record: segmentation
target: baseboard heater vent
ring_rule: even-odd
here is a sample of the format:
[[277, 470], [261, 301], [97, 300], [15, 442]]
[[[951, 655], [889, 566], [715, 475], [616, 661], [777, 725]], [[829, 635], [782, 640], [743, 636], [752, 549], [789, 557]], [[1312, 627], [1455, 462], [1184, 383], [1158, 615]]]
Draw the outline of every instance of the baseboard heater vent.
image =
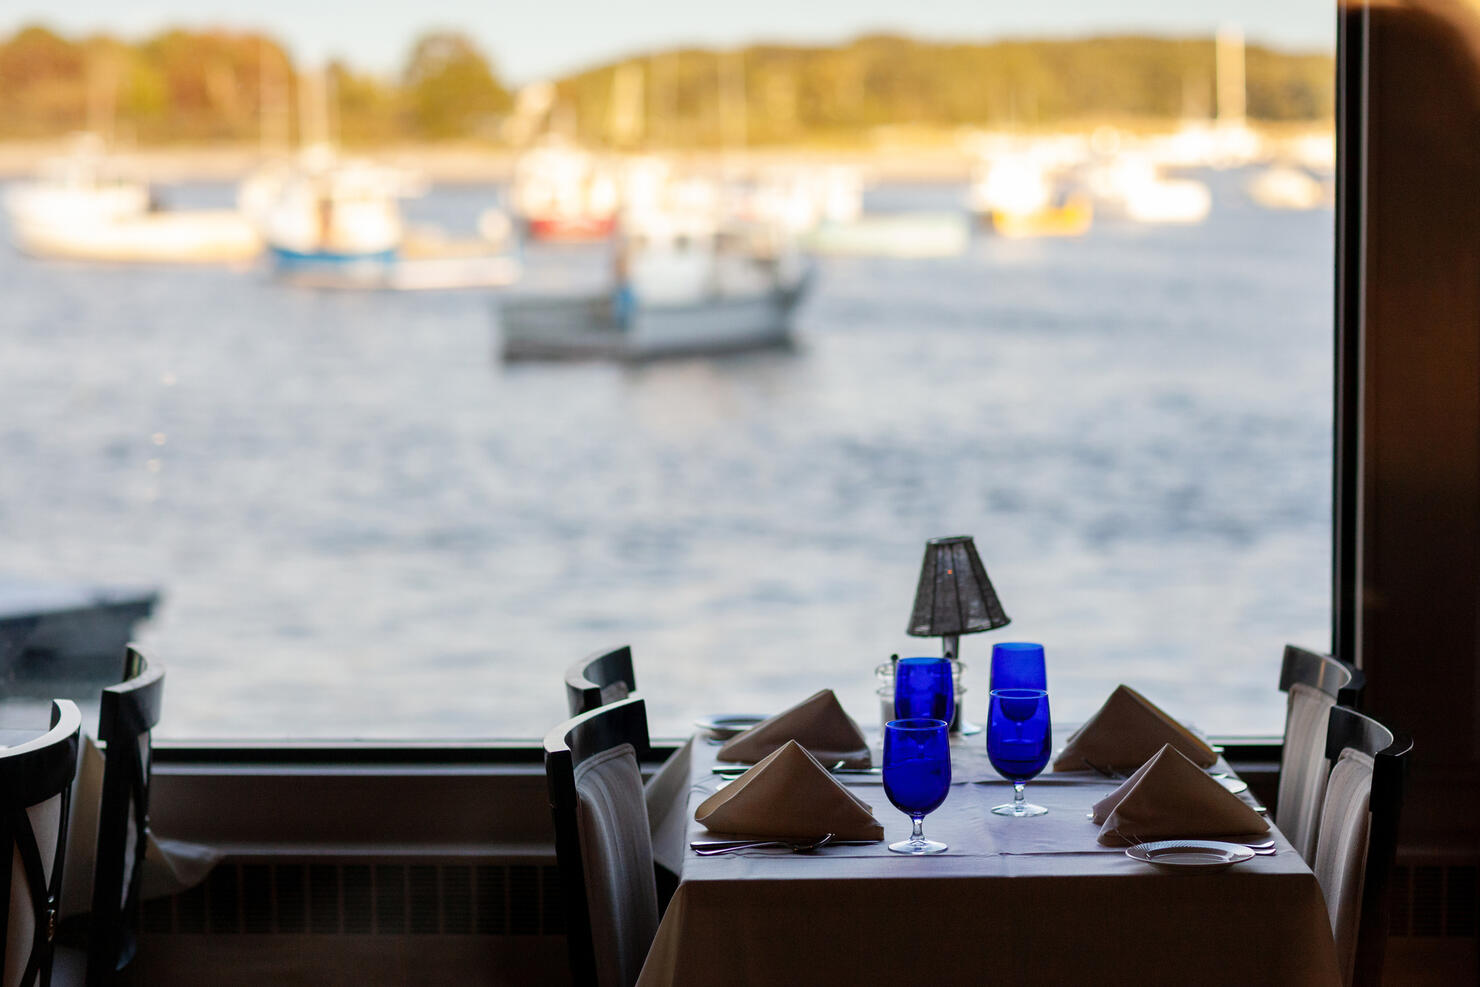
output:
[[155, 934], [225, 934], [246, 933], [403, 935], [548, 935], [564, 933], [557, 867], [530, 864], [228, 863], [218, 865], [204, 884], [178, 895], [144, 903], [143, 930]]
[[1476, 900], [1480, 897], [1480, 868], [1474, 865], [1427, 864], [1398, 866], [1394, 870], [1390, 913], [1392, 935], [1407, 937], [1475, 938], [1480, 935], [1480, 913]]

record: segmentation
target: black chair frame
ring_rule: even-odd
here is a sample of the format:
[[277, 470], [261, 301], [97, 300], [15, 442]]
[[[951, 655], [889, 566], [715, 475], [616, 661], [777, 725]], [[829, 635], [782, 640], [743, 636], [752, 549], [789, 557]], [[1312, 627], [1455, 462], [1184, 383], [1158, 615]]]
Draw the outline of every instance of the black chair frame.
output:
[[603, 704], [602, 689], [617, 683], [625, 684], [628, 694], [637, 692], [631, 646], [623, 646], [609, 651], [593, 653], [566, 670], [565, 680], [569, 713], [573, 717], [597, 708]]
[[1358, 926], [1352, 987], [1376, 987], [1382, 981], [1382, 967], [1388, 928], [1388, 904], [1408, 763], [1413, 747], [1411, 736], [1389, 729], [1368, 716], [1339, 705], [1330, 711], [1325, 756], [1334, 765], [1343, 750], [1352, 748], [1372, 756], [1374, 763], [1369, 805], [1369, 835]]
[[[76, 771], [81, 729], [81, 715], [74, 702], [53, 699], [48, 733], [0, 753], [0, 872], [0, 929], [9, 928], [13, 858], [18, 853], [25, 875], [36, 927], [19, 985], [23, 987], [50, 983], [58, 916], [58, 903], [63, 877], [71, 786]], [[46, 881], [44, 866], [27, 808], [61, 795], [61, 819], [56, 853], [50, 881]], [[7, 942], [0, 930], [0, 971], [5, 967]]]
[[566, 933], [572, 980], [577, 986], [597, 983], [597, 969], [578, 825], [575, 769], [589, 758], [625, 743], [631, 743], [639, 761], [651, 756], [644, 699], [636, 697], [611, 703], [581, 714], [557, 726], [544, 739], [544, 755], [566, 925]]
[[1295, 683], [1303, 683], [1333, 697], [1339, 705], [1356, 708], [1365, 684], [1365, 677], [1361, 671], [1335, 658], [1292, 645], [1286, 644], [1284, 652], [1279, 683], [1279, 690], [1286, 693]]
[[[161, 664], [151, 664], [132, 646], [126, 648], [122, 682], [102, 689], [98, 738], [106, 745], [103, 787], [100, 807], [91, 912], [88, 932], [87, 987], [113, 984], [135, 956], [140, 916], [140, 895], [148, 831], [148, 805], [153, 751], [142, 749], [161, 714], [165, 669]], [[125, 866], [130, 804], [136, 836], [131, 869]], [[123, 885], [126, 869], [130, 877], [127, 889]]]

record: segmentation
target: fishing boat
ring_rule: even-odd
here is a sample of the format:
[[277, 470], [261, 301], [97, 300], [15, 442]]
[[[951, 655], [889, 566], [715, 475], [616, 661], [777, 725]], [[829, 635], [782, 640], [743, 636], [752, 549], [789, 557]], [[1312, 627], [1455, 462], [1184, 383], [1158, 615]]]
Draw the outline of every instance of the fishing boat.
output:
[[1334, 191], [1301, 167], [1287, 164], [1275, 164], [1259, 170], [1246, 184], [1246, 191], [1255, 203], [1267, 209], [1300, 211], [1313, 209], [1330, 203]]
[[794, 251], [779, 248], [775, 238], [752, 230], [722, 230], [704, 221], [650, 222], [622, 234], [614, 252], [613, 287], [597, 294], [506, 298], [499, 303], [500, 353], [504, 360], [547, 359], [596, 359], [641, 360], [672, 356], [725, 353], [790, 344], [792, 313], [806, 291], [809, 271]]
[[763, 169], [754, 179], [734, 184], [728, 189], [731, 213], [744, 221], [774, 228], [793, 236], [807, 236], [826, 225], [845, 227], [863, 218], [863, 181], [856, 169], [838, 165], [813, 167], [780, 166]]
[[1109, 212], [1141, 224], [1196, 224], [1204, 220], [1211, 211], [1212, 197], [1206, 184], [1194, 178], [1165, 176], [1151, 155], [1127, 152], [1092, 166], [1086, 172], [1086, 183], [1098, 202]]
[[601, 240], [611, 236], [616, 227], [620, 201], [618, 177], [590, 153], [568, 144], [552, 141], [538, 146], [521, 155], [515, 166], [512, 195], [515, 214], [529, 237], [536, 240], [573, 241]]
[[0, 574], [0, 674], [12, 695], [20, 688], [26, 695], [49, 694], [28, 687], [33, 680], [40, 687], [53, 687], [58, 680], [85, 680], [108, 681], [117, 674], [119, 654], [139, 623], [150, 616], [158, 602], [159, 592], [151, 588], [51, 582]]
[[397, 170], [354, 159], [340, 159], [327, 145], [308, 149], [295, 160], [271, 163], [244, 181], [237, 196], [242, 210], [259, 228], [273, 260], [280, 266], [392, 261], [405, 231], [398, 200], [403, 192], [403, 174]]
[[1066, 185], [1059, 174], [1049, 168], [1047, 164], [1026, 153], [1004, 153], [991, 158], [979, 165], [968, 193], [969, 206], [997, 234], [1009, 238], [1052, 237], [1075, 237], [1085, 235], [1093, 222], [1093, 204], [1089, 196]]
[[68, 154], [44, 161], [37, 178], [8, 187], [4, 199], [13, 241], [20, 251], [40, 258], [119, 263], [225, 263], [247, 261], [259, 254], [263, 243], [248, 222], [234, 210], [168, 210], [160, 207], [148, 184], [103, 151], [100, 141], [82, 138]]
[[867, 214], [851, 220], [824, 221], [802, 239], [804, 247], [813, 253], [838, 256], [866, 256], [904, 258], [954, 257], [964, 252], [971, 238], [968, 219], [959, 212], [910, 212], [890, 214]]
[[439, 290], [507, 285], [518, 277], [521, 265], [509, 252], [509, 223], [499, 210], [489, 210], [479, 221], [482, 237], [456, 240], [435, 229], [415, 230], [406, 226], [399, 200], [422, 193], [425, 187], [416, 174], [368, 161], [338, 158], [329, 148], [315, 148], [293, 161], [270, 164], [246, 180], [238, 193], [242, 211], [256, 223], [266, 241], [276, 274], [284, 281], [303, 287], [344, 290]]

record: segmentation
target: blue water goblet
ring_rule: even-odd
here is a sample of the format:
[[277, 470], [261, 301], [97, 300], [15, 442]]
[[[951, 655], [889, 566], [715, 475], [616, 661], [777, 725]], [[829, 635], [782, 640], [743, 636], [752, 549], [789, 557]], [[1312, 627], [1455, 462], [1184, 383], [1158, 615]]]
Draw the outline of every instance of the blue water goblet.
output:
[[948, 848], [946, 844], [928, 839], [923, 835], [923, 817], [943, 804], [949, 792], [951, 777], [948, 725], [946, 721], [932, 718], [911, 718], [891, 721], [885, 724], [882, 774], [885, 793], [895, 807], [910, 816], [913, 825], [911, 838], [890, 845], [889, 850], [898, 853], [916, 855], [940, 853]]
[[1041, 644], [1028, 642], [1000, 642], [993, 645], [989, 689], [1007, 689], [1011, 688], [1047, 690], [1044, 649]]
[[1051, 733], [1049, 703], [1046, 689], [991, 689], [987, 730], [987, 747], [989, 759], [994, 768], [1014, 785], [1014, 801], [990, 809], [995, 814], [1016, 817], [1038, 816], [1047, 813], [1047, 808], [1026, 802], [1024, 796], [1025, 783], [1040, 773], [1049, 761], [1051, 752]]
[[950, 661], [942, 657], [912, 657], [900, 659], [895, 665], [895, 719], [938, 719], [950, 724], [955, 716], [955, 702], [952, 665]]

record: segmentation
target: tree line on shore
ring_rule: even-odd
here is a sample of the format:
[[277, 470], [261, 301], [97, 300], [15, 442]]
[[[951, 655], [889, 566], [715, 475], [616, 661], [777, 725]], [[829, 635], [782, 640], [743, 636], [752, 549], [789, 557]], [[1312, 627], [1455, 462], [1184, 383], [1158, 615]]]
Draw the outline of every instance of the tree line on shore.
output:
[[[621, 147], [711, 147], [865, 143], [884, 130], [1015, 127], [1026, 129], [1100, 122], [1205, 118], [1216, 112], [1214, 41], [1136, 36], [959, 43], [876, 35], [833, 46], [761, 44], [725, 51], [690, 49], [660, 51], [603, 64], [516, 94], [470, 37], [439, 31], [415, 40], [399, 73], [379, 76], [338, 61], [308, 73], [275, 38], [249, 32], [171, 30], [136, 42], [103, 36], [72, 39], [34, 25], [0, 41], [0, 140], [49, 138], [84, 129], [136, 144], [264, 141], [285, 144], [315, 126], [351, 146], [456, 140], [509, 145], [551, 128], [588, 143]], [[1247, 116], [1259, 122], [1329, 121], [1334, 107], [1334, 67], [1330, 53], [1291, 53], [1249, 44], [1245, 55]]]

